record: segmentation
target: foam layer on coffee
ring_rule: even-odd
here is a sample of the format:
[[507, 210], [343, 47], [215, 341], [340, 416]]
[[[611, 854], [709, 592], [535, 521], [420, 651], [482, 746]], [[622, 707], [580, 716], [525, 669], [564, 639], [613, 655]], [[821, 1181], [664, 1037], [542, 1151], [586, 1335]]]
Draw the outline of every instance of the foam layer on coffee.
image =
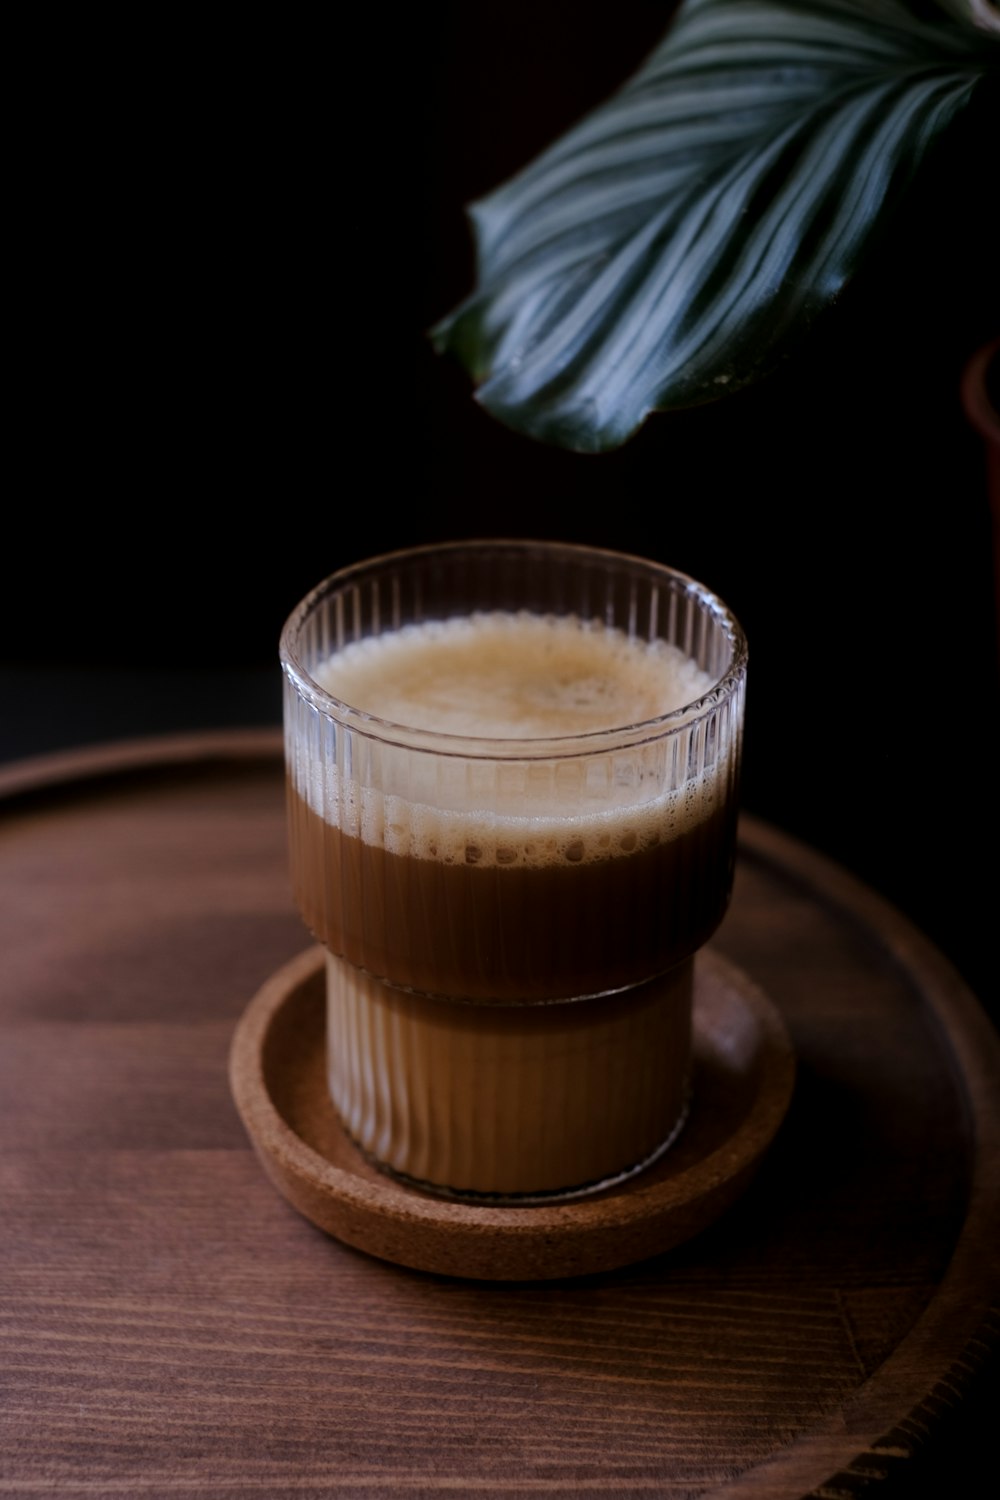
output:
[[639, 642], [618, 631], [572, 617], [486, 613], [411, 626], [351, 644], [331, 658], [315, 675], [320, 685], [347, 705], [397, 724], [461, 736], [532, 739], [585, 734], [640, 723], [684, 707], [710, 690], [712, 679], [676, 647], [664, 641]]
[[[506, 760], [485, 758], [471, 742], [468, 756], [425, 754], [373, 739], [349, 763], [365, 762], [364, 782], [344, 767], [301, 746], [292, 762], [295, 787], [316, 813], [345, 833], [396, 854], [462, 865], [550, 867], [633, 854], [676, 838], [710, 816], [727, 794], [732, 748], [716, 740], [709, 756], [682, 732], [618, 752]], [[638, 724], [685, 707], [712, 688], [712, 679], [673, 645], [632, 640], [623, 633], [571, 617], [485, 614], [413, 626], [348, 645], [313, 672], [318, 683], [341, 702], [390, 722], [462, 736], [517, 740], [579, 735]]]

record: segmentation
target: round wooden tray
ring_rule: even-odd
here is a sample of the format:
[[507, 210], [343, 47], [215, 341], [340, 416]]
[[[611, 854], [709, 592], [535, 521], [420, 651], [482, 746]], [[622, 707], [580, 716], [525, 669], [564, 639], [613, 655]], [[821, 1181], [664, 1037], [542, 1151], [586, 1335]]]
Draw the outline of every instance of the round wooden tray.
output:
[[798, 1070], [791, 1106], [748, 1191], [696, 1237], [648, 1260], [574, 1279], [486, 1283], [409, 1270], [351, 1248], [296, 1213], [264, 1178], [228, 1089], [228, 1053], [249, 999], [304, 948], [287, 876], [280, 733], [200, 736], [53, 758], [0, 771], [0, 1294], [5, 1366], [0, 1432], [4, 1492], [32, 1494], [463, 1494], [619, 1497], [624, 1494], [797, 1500], [800, 1495], [912, 1494], [911, 1475], [941, 1495], [978, 1493], [958, 1440], [992, 1443], [993, 1409], [982, 1398], [1000, 1327], [1000, 1042], [980, 1007], [943, 958], [877, 896], [814, 853], [748, 817], [742, 823], [734, 904], [713, 946], [776, 1005], [793, 1042]]
[[315, 1224], [353, 1246], [414, 1269], [486, 1279], [523, 1280], [591, 1274], [616, 1268], [673, 1247], [711, 1224], [747, 1188], [789, 1105], [795, 1071], [791, 1043], [778, 1011], [738, 968], [708, 951], [696, 963], [694, 1019], [694, 1087], [690, 1115], [676, 1144], [649, 1170], [603, 1192], [567, 1203], [504, 1208], [446, 1201], [393, 1180], [370, 1165], [344, 1132], [330, 1102], [326, 1081], [324, 949], [312, 947], [285, 966], [262, 987], [237, 1027], [230, 1059], [230, 1079], [236, 1105], [268, 1175], [285, 1197]]

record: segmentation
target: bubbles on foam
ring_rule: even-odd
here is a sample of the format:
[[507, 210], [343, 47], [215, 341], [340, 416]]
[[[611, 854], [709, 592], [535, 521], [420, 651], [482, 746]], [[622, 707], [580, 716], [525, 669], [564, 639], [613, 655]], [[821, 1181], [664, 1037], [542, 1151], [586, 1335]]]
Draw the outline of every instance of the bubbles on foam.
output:
[[397, 855], [435, 859], [448, 864], [490, 867], [552, 867], [638, 854], [674, 838], [711, 816], [721, 797], [724, 781], [719, 775], [703, 774], [675, 791], [663, 792], [650, 801], [590, 810], [560, 816], [557, 810], [534, 816], [434, 807], [366, 790], [359, 796], [355, 785], [348, 789], [349, 814], [342, 797], [340, 827]]
[[[318, 813], [347, 833], [400, 855], [482, 867], [551, 866], [629, 855], [670, 840], [710, 815], [724, 796], [731, 757], [725, 735], [691, 767], [686, 750], [678, 759], [677, 736], [654, 738], [650, 743], [586, 756], [508, 761], [425, 753], [374, 740], [364, 741], [365, 776], [339, 775], [335, 765], [321, 761], [301, 742], [293, 773], [298, 790]], [[713, 680], [672, 645], [631, 640], [621, 632], [578, 619], [519, 615], [477, 615], [406, 628], [347, 646], [313, 674], [325, 689], [356, 709], [411, 726], [500, 738], [576, 734], [641, 722], [685, 706], [708, 692]]]

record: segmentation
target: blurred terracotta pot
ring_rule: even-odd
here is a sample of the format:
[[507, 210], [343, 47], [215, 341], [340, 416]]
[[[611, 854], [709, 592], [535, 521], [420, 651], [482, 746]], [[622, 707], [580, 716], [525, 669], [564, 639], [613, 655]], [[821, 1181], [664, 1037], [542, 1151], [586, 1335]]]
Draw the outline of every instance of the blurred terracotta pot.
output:
[[992, 510], [995, 601], [998, 636], [998, 653], [1000, 653], [1000, 337], [978, 350], [966, 366], [962, 379], [961, 394], [967, 418], [985, 441], [988, 495]]

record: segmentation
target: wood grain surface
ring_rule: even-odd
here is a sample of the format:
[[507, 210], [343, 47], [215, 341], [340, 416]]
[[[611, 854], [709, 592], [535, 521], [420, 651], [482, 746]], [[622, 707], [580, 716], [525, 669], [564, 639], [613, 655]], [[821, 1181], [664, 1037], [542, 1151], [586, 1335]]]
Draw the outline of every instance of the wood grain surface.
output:
[[999, 1335], [1000, 1065], [996, 1035], [949, 965], [875, 895], [773, 829], [745, 820], [734, 904], [716, 944], [778, 1004], [797, 1048], [798, 1078], [790, 1113], [750, 1192], [709, 1230], [671, 1253], [623, 1270], [566, 1282], [489, 1284], [408, 1271], [342, 1246], [294, 1212], [262, 1174], [229, 1095], [226, 1072], [231, 1036], [251, 994], [305, 942], [286, 879], [280, 742], [268, 735], [208, 737], [58, 759], [0, 773], [0, 1337], [0, 1494], [31, 1496], [487, 1495], [725, 1497], [976, 1495], [963, 1412], [983, 1413]]

